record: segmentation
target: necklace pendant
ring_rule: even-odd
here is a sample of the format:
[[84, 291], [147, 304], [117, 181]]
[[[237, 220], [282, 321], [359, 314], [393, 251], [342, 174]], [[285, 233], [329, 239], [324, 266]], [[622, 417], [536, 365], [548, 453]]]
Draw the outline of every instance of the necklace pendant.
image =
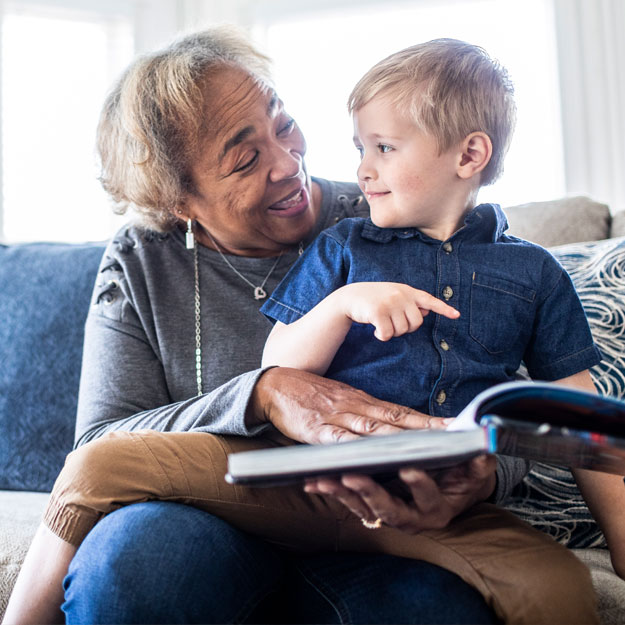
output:
[[267, 296], [266, 292], [261, 285], [254, 288], [254, 298], [257, 300], [265, 299]]

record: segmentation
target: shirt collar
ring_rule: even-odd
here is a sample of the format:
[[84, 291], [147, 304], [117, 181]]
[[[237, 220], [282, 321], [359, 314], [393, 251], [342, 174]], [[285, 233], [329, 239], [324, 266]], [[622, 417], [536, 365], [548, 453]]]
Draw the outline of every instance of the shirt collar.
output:
[[[468, 213], [464, 221], [464, 226], [453, 235], [450, 240], [467, 239], [475, 240], [496, 241], [500, 238], [508, 227], [507, 218], [498, 204], [485, 203], [477, 206]], [[371, 218], [367, 218], [361, 232], [361, 237], [380, 243], [389, 243], [393, 238], [404, 239], [416, 237], [426, 242], [437, 243], [437, 241], [419, 231], [417, 228], [381, 228], [372, 223]]]

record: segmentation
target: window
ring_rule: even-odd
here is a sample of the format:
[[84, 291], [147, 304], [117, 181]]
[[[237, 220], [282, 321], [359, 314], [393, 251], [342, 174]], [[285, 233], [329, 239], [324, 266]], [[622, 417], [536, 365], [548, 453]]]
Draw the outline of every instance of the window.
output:
[[480, 199], [506, 205], [561, 196], [565, 191], [557, 54], [552, 0], [253, 0], [43, 0], [4, 0], [0, 5], [2, 11], [0, 124], [2, 203], [0, 207], [0, 241], [42, 240], [82, 241], [109, 237], [125, 218], [113, 216], [108, 199], [96, 179], [94, 144], [96, 123], [107, 89], [137, 51], [149, 50], [172, 38], [181, 24], [190, 30], [225, 19], [249, 26], [256, 41], [273, 59], [278, 89], [290, 113], [297, 119], [308, 141], [307, 167], [315, 175], [354, 181], [358, 158], [352, 143], [352, 126], [344, 105], [351, 88], [366, 69], [386, 55], [408, 45], [440, 36], [460, 38], [482, 46], [508, 68], [515, 84], [519, 119], [502, 180], [483, 190]]
[[254, 35], [273, 60], [278, 90], [288, 110], [300, 124], [308, 142], [307, 162], [310, 173], [335, 179], [354, 180], [358, 157], [352, 142], [352, 125], [346, 111], [346, 100], [353, 85], [370, 66], [390, 53], [418, 42], [440, 37], [453, 37], [480, 45], [507, 68], [514, 82], [518, 112], [517, 128], [501, 180], [481, 192], [480, 201], [496, 201], [504, 206], [529, 201], [558, 197], [564, 194], [564, 180], [558, 74], [553, 9], [551, 0], [525, 0], [521, 2], [503, 2], [499, 0], [451, 0], [400, 2], [360, 2], [356, 5], [346, 0], [342, 9], [307, 10], [308, 3], [277, 3], [272, 14], [258, 12], [254, 17]]
[[108, 198], [98, 182], [95, 153], [95, 135], [98, 117], [108, 89], [136, 52], [154, 48], [173, 37], [178, 25], [177, 0], [5, 0], [1, 5], [1, 80], [2, 204], [0, 208], [0, 240], [11, 242], [32, 240], [65, 241], [101, 240], [109, 237], [127, 218], [114, 215]]
[[111, 210], [96, 178], [94, 140], [98, 114], [107, 90], [113, 78], [134, 53], [131, 16], [114, 11], [76, 9], [68, 7], [21, 2], [6, 3], [2, 23], [2, 96], [3, 234], [6, 241], [103, 239], [111, 230]]

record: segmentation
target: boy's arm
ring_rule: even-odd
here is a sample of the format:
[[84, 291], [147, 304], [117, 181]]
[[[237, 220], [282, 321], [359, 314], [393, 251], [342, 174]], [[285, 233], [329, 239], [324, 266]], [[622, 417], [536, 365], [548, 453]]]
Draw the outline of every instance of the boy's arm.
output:
[[[613, 566], [616, 572], [620, 577], [625, 579], [625, 485], [622, 476], [580, 469], [571, 470], [581, 492], [594, 518], [604, 534], [609, 548]], [[590, 392], [597, 392], [588, 371], [587, 370], [555, 382]]]
[[387, 282], [363, 282], [348, 284], [334, 291], [307, 313], [293, 323], [287, 325], [277, 322], [266, 342], [262, 362], [263, 367], [273, 365], [297, 368], [321, 375], [325, 374], [337, 351], [344, 340], [353, 322], [370, 324], [375, 327], [374, 336], [382, 341], [387, 341], [396, 336], [415, 331], [423, 323], [423, 317], [432, 311], [453, 319], [460, 317], [458, 311], [429, 294], [404, 284]]
[[351, 321], [336, 304], [339, 297], [339, 289], [328, 296], [301, 318], [288, 325], [277, 320], [265, 344], [262, 359], [262, 367], [273, 365], [296, 368], [320, 375], [324, 375], [338, 349], [342, 343], [351, 325]]

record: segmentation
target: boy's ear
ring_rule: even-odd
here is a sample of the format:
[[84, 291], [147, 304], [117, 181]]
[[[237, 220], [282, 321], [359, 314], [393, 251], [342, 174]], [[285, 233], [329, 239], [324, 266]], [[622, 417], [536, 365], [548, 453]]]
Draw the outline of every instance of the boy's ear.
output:
[[481, 131], [477, 131], [467, 135], [461, 144], [461, 155], [457, 170], [458, 176], [463, 179], [468, 179], [482, 171], [491, 159], [493, 149], [490, 137], [485, 133]]

